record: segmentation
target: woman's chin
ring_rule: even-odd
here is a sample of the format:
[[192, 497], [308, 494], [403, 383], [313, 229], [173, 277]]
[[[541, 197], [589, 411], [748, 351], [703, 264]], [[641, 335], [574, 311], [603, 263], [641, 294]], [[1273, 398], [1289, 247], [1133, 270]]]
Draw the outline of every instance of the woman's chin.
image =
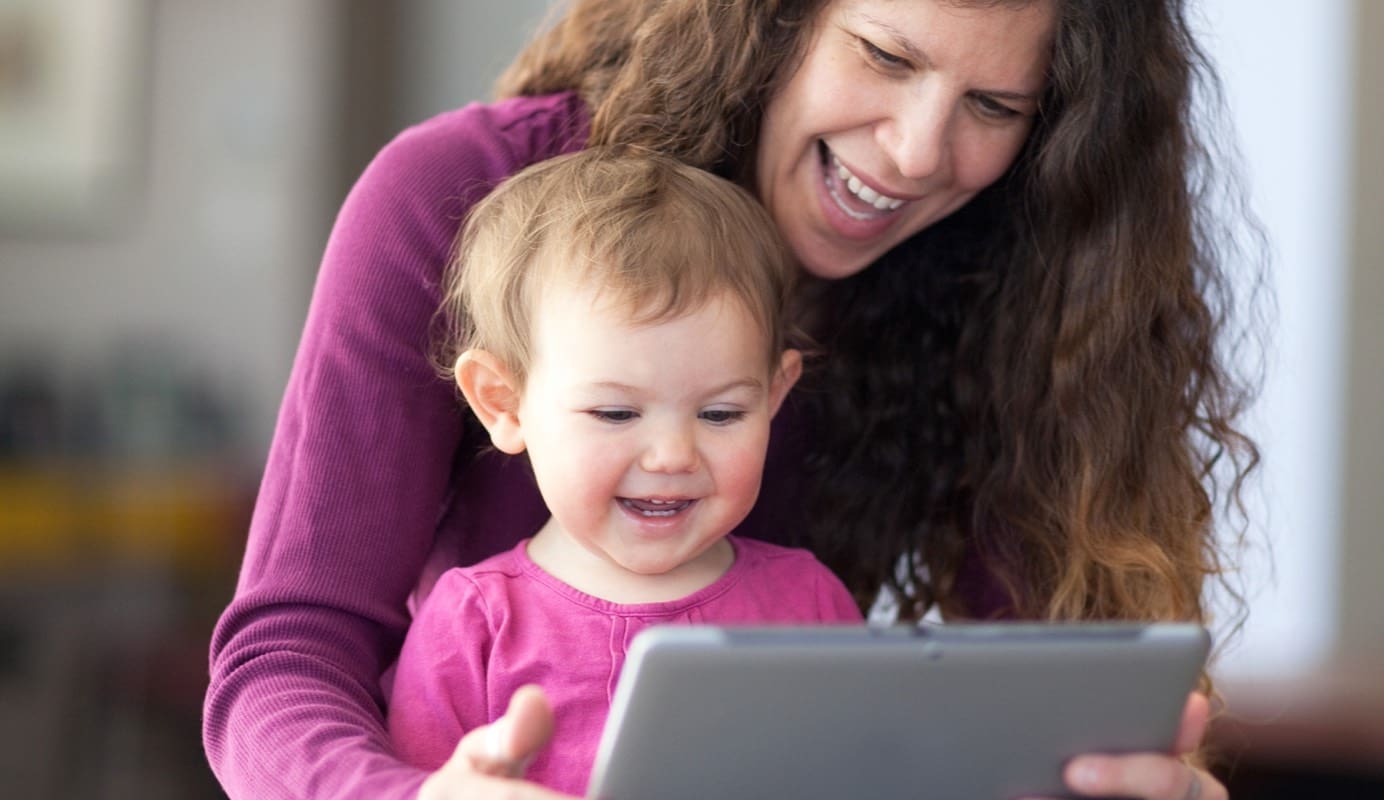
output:
[[821, 253], [816, 253], [806, 258], [799, 256], [798, 261], [804, 272], [813, 277], [824, 280], [841, 280], [852, 276], [860, 272], [872, 263], [872, 259], [858, 257], [853, 259], [843, 258], [834, 260], [824, 259]]

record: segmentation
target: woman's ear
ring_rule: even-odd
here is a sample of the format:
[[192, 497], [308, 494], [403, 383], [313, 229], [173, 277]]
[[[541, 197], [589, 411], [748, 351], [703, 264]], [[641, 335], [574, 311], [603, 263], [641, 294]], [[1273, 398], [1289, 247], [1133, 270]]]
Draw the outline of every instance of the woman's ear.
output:
[[776, 414], [786, 396], [802, 375], [802, 353], [795, 349], [786, 349], [781, 357], [780, 363], [771, 380], [770, 389], [770, 409], [771, 415]]
[[525, 446], [518, 414], [521, 395], [519, 384], [512, 372], [489, 351], [473, 349], [460, 354], [454, 367], [454, 375], [458, 386], [475, 415], [487, 430], [495, 447], [503, 452], [513, 455], [524, 452]]

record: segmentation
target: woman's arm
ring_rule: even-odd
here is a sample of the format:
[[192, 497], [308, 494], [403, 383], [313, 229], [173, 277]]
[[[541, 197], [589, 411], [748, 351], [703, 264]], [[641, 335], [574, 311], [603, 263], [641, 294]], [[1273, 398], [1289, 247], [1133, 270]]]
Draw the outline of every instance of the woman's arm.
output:
[[585, 119], [573, 97], [554, 97], [451, 112], [401, 135], [373, 161], [344, 203], [328, 244], [267, 462], [235, 597], [216, 627], [211, 650], [211, 679], [204, 712], [204, 742], [212, 767], [232, 799], [412, 797], [427, 775], [395, 759], [384, 728], [380, 674], [393, 662], [408, 622], [406, 601], [434, 544], [436, 523], [446, 501], [462, 417], [450, 385], [436, 378], [427, 360], [430, 326], [439, 301], [439, 279], [458, 226], [470, 204], [518, 167], [579, 143]]
[[219, 622], [212, 645], [211, 680], [205, 711], [205, 744], [214, 769], [232, 798], [347, 797], [370, 786], [374, 797], [407, 796], [422, 782], [423, 773], [406, 769], [391, 756], [382, 722], [379, 677], [392, 659], [408, 622], [404, 604], [428, 553], [460, 429], [451, 391], [432, 374], [426, 359], [427, 328], [436, 304], [436, 276], [450, 242], [442, 208], [429, 211], [418, 185], [429, 176], [412, 167], [413, 151], [406, 137], [386, 149], [366, 171], [343, 206], [327, 248], [267, 462], [235, 597]]

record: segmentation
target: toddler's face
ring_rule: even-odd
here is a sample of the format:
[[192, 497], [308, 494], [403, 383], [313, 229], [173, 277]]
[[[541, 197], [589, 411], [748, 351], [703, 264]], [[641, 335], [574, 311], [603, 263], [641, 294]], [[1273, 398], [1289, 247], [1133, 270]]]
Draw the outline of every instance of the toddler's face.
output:
[[555, 525], [604, 568], [614, 567], [641, 575], [663, 575], [690, 568], [746, 516], [757, 498], [773, 412], [792, 382], [766, 364], [767, 339], [750, 315], [732, 299], [715, 299], [697, 311], [675, 319], [642, 326], [631, 325], [625, 312], [585, 290], [550, 286], [541, 295], [534, 315], [533, 356], [518, 412], [524, 444]]

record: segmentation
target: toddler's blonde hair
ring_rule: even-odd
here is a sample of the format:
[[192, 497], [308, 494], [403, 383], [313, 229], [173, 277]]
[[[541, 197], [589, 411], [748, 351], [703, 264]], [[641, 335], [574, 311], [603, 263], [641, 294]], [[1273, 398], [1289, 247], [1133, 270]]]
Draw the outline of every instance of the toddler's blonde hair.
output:
[[475, 347], [493, 353], [523, 384], [531, 362], [532, 313], [541, 285], [560, 279], [593, 288], [603, 298], [628, 311], [633, 324], [652, 324], [698, 310], [714, 299], [726, 295], [740, 303], [765, 332], [767, 363], [776, 368], [787, 340], [787, 307], [797, 268], [766, 210], [748, 192], [720, 177], [660, 155], [596, 148], [539, 162], [509, 178], [473, 208], [462, 230], [456, 254], [446, 273], [442, 309], [447, 325], [438, 366], [449, 373], [460, 353]]

